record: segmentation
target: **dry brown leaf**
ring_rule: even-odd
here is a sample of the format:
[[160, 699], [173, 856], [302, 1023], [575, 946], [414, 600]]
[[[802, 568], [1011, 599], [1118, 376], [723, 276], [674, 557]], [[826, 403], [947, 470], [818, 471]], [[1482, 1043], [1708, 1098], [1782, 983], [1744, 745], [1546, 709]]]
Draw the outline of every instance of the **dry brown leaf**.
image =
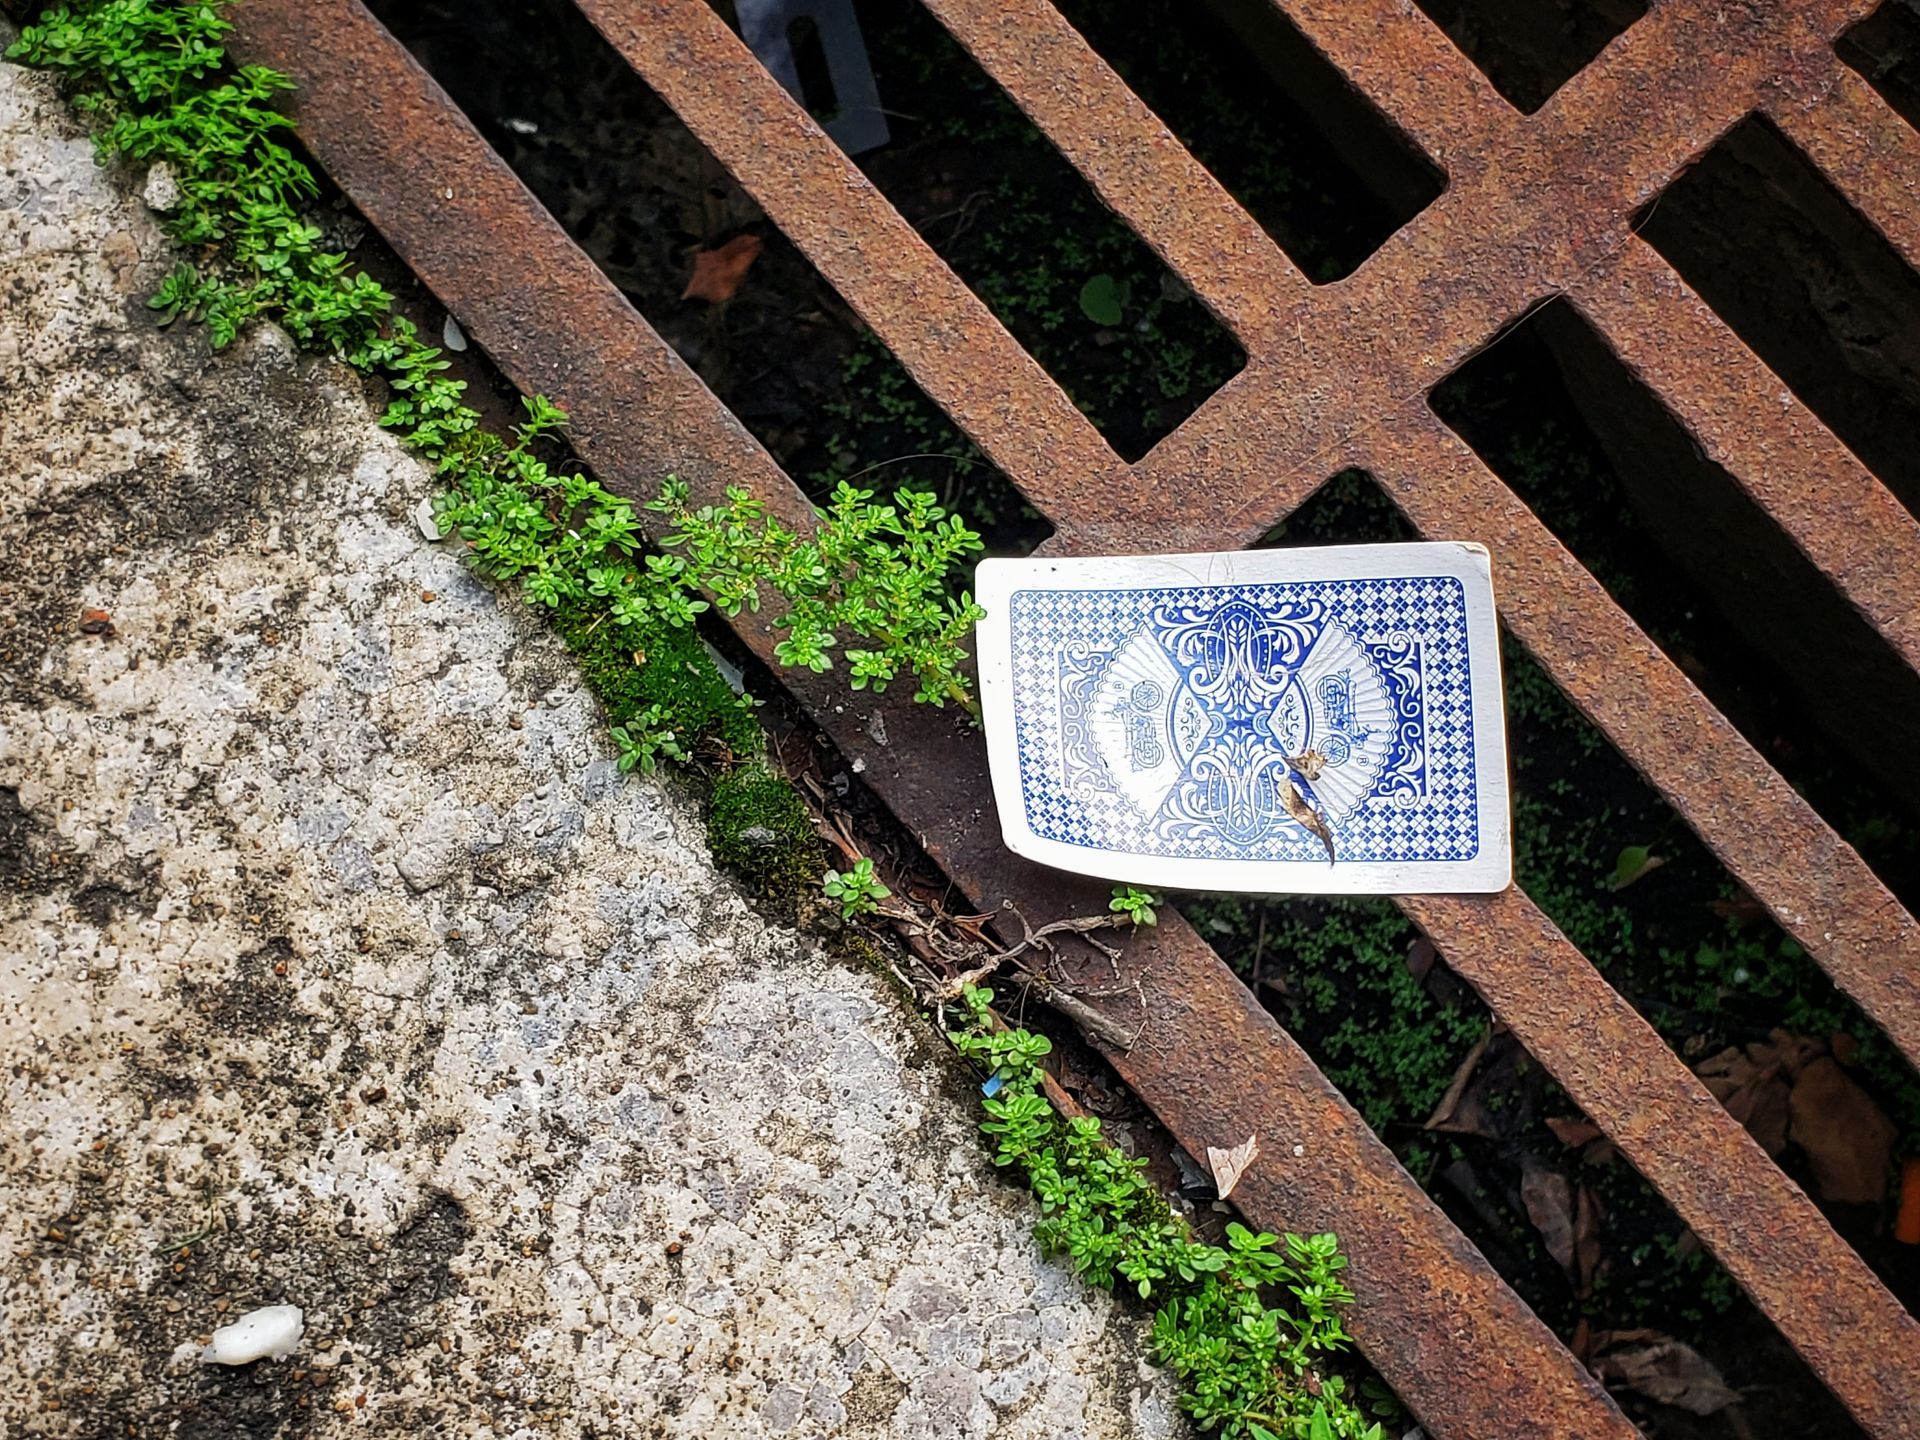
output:
[[1486, 1118], [1477, 1104], [1470, 1104], [1463, 1109], [1462, 1101], [1474, 1073], [1490, 1044], [1494, 1033], [1491, 1027], [1474, 1045], [1463, 1059], [1447, 1089], [1424, 1125], [1427, 1130], [1480, 1135], [1492, 1134], [1486, 1127]]
[[1536, 1164], [1529, 1164], [1523, 1171], [1520, 1190], [1523, 1204], [1550, 1255], [1570, 1276], [1575, 1273], [1574, 1226], [1572, 1189], [1565, 1176]]
[[713, 249], [699, 251], [694, 254], [692, 274], [681, 298], [704, 300], [716, 304], [731, 299], [740, 288], [748, 271], [763, 248], [762, 240], [754, 234], [740, 234]]
[[1258, 1153], [1257, 1136], [1249, 1135], [1245, 1141], [1229, 1149], [1207, 1146], [1207, 1159], [1218, 1197], [1223, 1200], [1227, 1198]]
[[1591, 1348], [1592, 1340], [1592, 1332], [1589, 1320], [1583, 1316], [1577, 1323], [1569, 1347], [1575, 1358], [1585, 1364]]
[[1282, 780], [1280, 788], [1282, 803], [1289, 816], [1318, 838], [1326, 849], [1331, 864], [1335, 859], [1334, 845], [1329, 827], [1317, 810], [1312, 806], [1290, 778]]
[[1601, 1210], [1597, 1195], [1584, 1185], [1578, 1190], [1573, 1231], [1574, 1266], [1577, 1276], [1579, 1293], [1585, 1295], [1590, 1291], [1603, 1257], [1600, 1235]]
[[1748, 1046], [1748, 1055], [1758, 1064], [1771, 1060], [1779, 1062], [1789, 1078], [1795, 1078], [1808, 1062], [1827, 1052], [1826, 1042], [1816, 1038], [1796, 1035], [1777, 1027], [1770, 1031], [1767, 1041]]
[[1803, 1067], [1789, 1097], [1790, 1137], [1805, 1152], [1813, 1169], [1816, 1186], [1823, 1198], [1840, 1203], [1877, 1203], [1884, 1197], [1896, 1129], [1870, 1097], [1828, 1056], [1822, 1056]]
[[1571, 1117], [1551, 1117], [1545, 1122], [1562, 1144], [1570, 1148], [1578, 1148], [1603, 1135], [1600, 1128], [1588, 1120]]
[[1658, 1403], [1675, 1406], [1700, 1416], [1709, 1416], [1739, 1401], [1739, 1397], [1710, 1362], [1686, 1344], [1647, 1329], [1597, 1334], [1593, 1339], [1598, 1356], [1592, 1363], [1593, 1372], [1608, 1384], [1627, 1387]]
[[1424, 983], [1439, 957], [1438, 949], [1431, 940], [1419, 936], [1409, 948], [1406, 963], [1409, 973], [1416, 983]]
[[1756, 1044], [1744, 1050], [1733, 1046], [1703, 1061], [1696, 1070], [1702, 1080], [1735, 1120], [1742, 1124], [1770, 1157], [1777, 1158], [1786, 1146], [1788, 1123], [1787, 1106], [1789, 1089], [1783, 1065], [1771, 1049]]

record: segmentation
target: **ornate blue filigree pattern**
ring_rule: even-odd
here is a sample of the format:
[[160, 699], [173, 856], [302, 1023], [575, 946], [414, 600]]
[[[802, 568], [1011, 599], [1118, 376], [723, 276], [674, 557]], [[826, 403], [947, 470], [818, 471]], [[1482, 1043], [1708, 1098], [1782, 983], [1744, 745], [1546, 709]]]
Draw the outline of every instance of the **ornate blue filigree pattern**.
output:
[[1310, 788], [1334, 835], [1338, 857], [1350, 861], [1469, 860], [1480, 850], [1465, 591], [1459, 579], [1440, 576], [1119, 590], [1014, 590], [1009, 605], [1016, 742], [1026, 821], [1037, 836], [1087, 848], [1196, 859], [1325, 860], [1320, 842], [1285, 812], [1289, 759], [1314, 750], [1324, 763]]

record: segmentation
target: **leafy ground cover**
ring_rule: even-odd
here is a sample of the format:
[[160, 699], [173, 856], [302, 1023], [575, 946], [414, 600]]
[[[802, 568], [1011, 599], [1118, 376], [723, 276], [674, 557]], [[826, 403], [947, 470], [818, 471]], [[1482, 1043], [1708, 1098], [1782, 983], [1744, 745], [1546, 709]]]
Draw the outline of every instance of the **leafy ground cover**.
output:
[[1043, 1247], [1065, 1258], [1088, 1283], [1155, 1304], [1154, 1352], [1183, 1381], [1182, 1408], [1204, 1430], [1230, 1440], [1381, 1440], [1399, 1408], [1376, 1382], [1355, 1384], [1333, 1367], [1349, 1347], [1338, 1313], [1353, 1297], [1338, 1275], [1346, 1265], [1333, 1234], [1275, 1237], [1229, 1222], [1218, 1245], [1202, 1238], [1172, 1210], [1139, 1161], [1106, 1140], [1098, 1117], [1061, 1115], [1044, 1093], [1041, 1062], [1053, 1049], [1047, 1037], [1003, 1025], [992, 1009], [993, 991], [975, 986], [962, 995], [962, 1024], [948, 1038], [986, 1074], [983, 1129], [996, 1145], [996, 1163], [1020, 1172], [1046, 1215], [1037, 1231]]

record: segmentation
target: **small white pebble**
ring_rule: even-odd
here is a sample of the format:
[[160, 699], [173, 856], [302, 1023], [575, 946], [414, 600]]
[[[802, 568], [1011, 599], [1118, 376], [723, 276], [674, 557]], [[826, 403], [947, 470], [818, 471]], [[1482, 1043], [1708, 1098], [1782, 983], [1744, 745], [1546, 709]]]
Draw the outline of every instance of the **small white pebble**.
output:
[[446, 318], [443, 328], [443, 343], [449, 351], [464, 352], [468, 347], [465, 335], [453, 316], [449, 314]]
[[1296, 1157], [1302, 1157], [1305, 1153], [1305, 1149], [1304, 1144], [1295, 1144], [1292, 1148], [1292, 1154]]
[[413, 513], [418, 527], [425, 538], [431, 541], [436, 541], [442, 538], [437, 523], [432, 498], [422, 498], [415, 508]]
[[282, 1361], [297, 1349], [304, 1332], [303, 1310], [294, 1305], [273, 1305], [251, 1311], [229, 1325], [216, 1329], [203, 1356], [207, 1363], [235, 1366], [247, 1364], [264, 1357]]

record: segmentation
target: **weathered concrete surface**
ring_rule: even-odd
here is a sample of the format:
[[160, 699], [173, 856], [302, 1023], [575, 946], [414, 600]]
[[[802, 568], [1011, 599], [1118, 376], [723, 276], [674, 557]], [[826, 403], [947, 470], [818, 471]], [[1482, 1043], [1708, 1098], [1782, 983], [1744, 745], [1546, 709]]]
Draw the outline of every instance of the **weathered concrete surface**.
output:
[[[138, 300], [169, 258], [138, 203], [111, 186], [45, 85], [0, 65], [0, 1087], [0, 1311], [0, 1433], [16, 1435], [1104, 1436], [1168, 1434], [1168, 1393], [1140, 1364], [1140, 1330], [1034, 1252], [1029, 1207], [984, 1164], [945, 1055], [879, 984], [755, 919], [709, 868], [695, 815], [667, 786], [615, 773], [591, 705], [555, 643], [420, 536], [408, 515], [429, 482], [371, 423], [356, 381], [339, 367], [300, 361], [271, 331], [215, 360], [196, 334], [156, 335]], [[306, 1308], [307, 1341], [292, 1361], [215, 1371], [176, 1351], [253, 1306], [286, 1301]], [[87, 607], [108, 613], [112, 634], [82, 632]]]

